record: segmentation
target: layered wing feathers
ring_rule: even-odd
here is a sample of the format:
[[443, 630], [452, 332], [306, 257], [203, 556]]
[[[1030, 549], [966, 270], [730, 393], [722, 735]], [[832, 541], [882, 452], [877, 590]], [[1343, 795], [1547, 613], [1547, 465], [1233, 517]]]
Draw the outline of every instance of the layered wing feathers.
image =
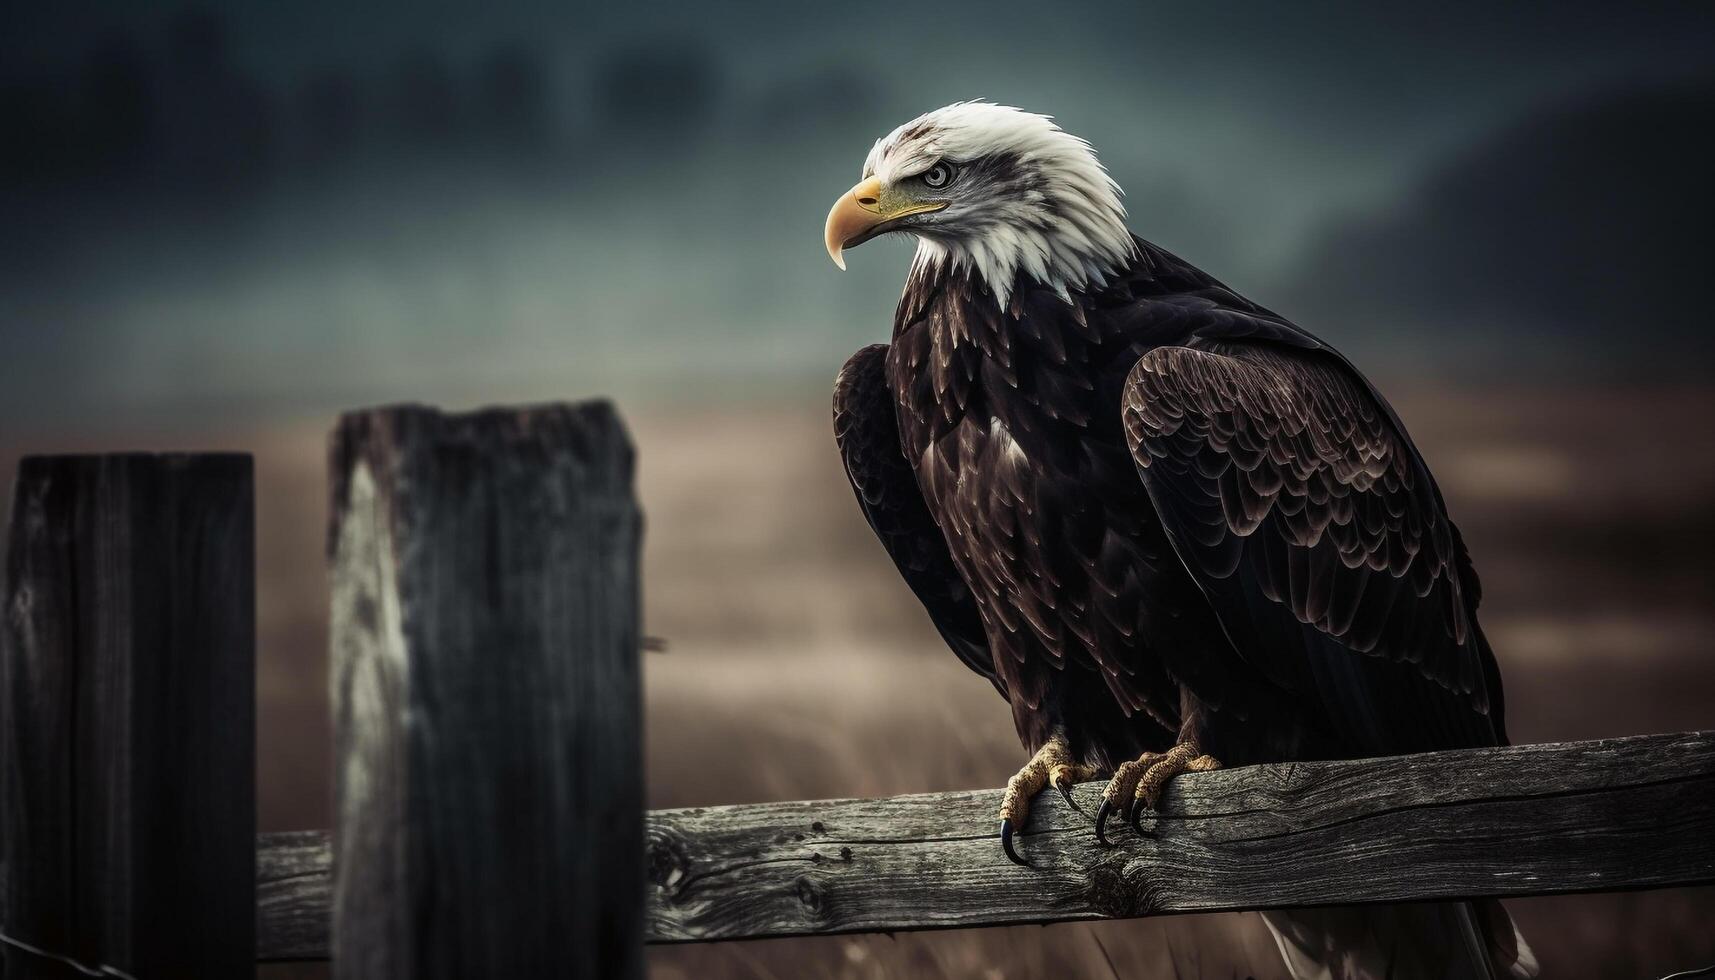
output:
[[1475, 577], [1428, 472], [1391, 414], [1352, 369], [1332, 354], [1248, 341], [1217, 341], [1193, 347], [1157, 347], [1139, 360], [1127, 380], [1122, 409], [1127, 441], [1150, 496], [1184, 565], [1205, 592], [1240, 655], [1289, 691], [1321, 699], [1324, 715], [1345, 739], [1372, 753], [1494, 743], [1504, 737], [1489, 698], [1493, 659], [1475, 624]]
[[833, 407], [836, 440], [862, 512], [910, 588], [926, 608], [935, 626], [961, 660], [1007, 694], [996, 673], [975, 600], [954, 564], [944, 536], [926, 506], [915, 475], [901, 451], [894, 402], [885, 380], [886, 344], [863, 347], [847, 361], [836, 380]]

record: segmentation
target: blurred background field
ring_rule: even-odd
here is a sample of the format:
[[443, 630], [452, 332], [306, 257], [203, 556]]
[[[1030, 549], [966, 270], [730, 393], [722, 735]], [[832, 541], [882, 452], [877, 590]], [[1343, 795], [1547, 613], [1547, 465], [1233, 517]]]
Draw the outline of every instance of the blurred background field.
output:
[[[1324, 4], [1115, 9], [1091, 4], [874, 4], [828, 12], [765, 1], [706, 15], [693, 6], [423, 3], [245, 5], [200, 9], [113, 1], [8, 7], [0, 27], [0, 467], [31, 451], [236, 447], [257, 454], [260, 540], [259, 791], [264, 831], [331, 823], [323, 556], [325, 434], [339, 409], [408, 398], [456, 407], [611, 394], [634, 427], [647, 519], [646, 628], [669, 648], [646, 656], [649, 803], [655, 807], [997, 786], [1022, 760], [1004, 705], [942, 647], [855, 510], [831, 441], [827, 392], [844, 356], [885, 336], [907, 249], [875, 243], [838, 275], [820, 251], [821, 218], [876, 136], [921, 110], [977, 95], [1048, 111], [1094, 142], [1129, 195], [1133, 226], [1351, 352], [1393, 398], [1435, 470], [1485, 581], [1484, 623], [1502, 661], [1514, 740], [1539, 741], [1715, 727], [1715, 352], [1707, 303], [1715, 123], [1715, 11], [1703, 5], [1443, 5], [1418, 11]], [[1253, 915], [655, 949], [650, 964], [658, 978], [1279, 976], [1269, 941]], [[1715, 892], [1676, 892], [1535, 899], [1512, 905], [1552, 976], [1644, 977], [1715, 963]]]

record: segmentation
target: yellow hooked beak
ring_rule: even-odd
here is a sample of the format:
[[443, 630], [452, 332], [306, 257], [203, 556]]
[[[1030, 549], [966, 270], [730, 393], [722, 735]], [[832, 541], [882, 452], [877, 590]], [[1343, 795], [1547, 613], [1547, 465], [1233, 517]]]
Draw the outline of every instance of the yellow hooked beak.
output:
[[829, 213], [825, 229], [825, 241], [828, 252], [834, 263], [842, 270], [846, 268], [842, 253], [845, 248], [863, 243], [889, 230], [898, 221], [912, 215], [942, 210], [949, 205], [947, 201], [912, 200], [882, 185], [878, 179], [871, 177], [860, 182], [836, 201]]

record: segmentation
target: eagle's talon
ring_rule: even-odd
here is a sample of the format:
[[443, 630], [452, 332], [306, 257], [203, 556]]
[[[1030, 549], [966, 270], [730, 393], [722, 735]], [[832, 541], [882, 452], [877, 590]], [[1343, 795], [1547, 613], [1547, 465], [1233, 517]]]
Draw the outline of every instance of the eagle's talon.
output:
[[1013, 834], [1026, 828], [1032, 801], [1036, 794], [1053, 784], [1073, 809], [1081, 813], [1072, 795], [1072, 788], [1079, 780], [1089, 778], [1095, 774], [1094, 768], [1075, 761], [1063, 736], [1055, 735], [1007, 783], [1000, 810], [1002, 845], [1009, 859], [1023, 866], [1031, 866], [1019, 858], [1013, 846]]
[[1202, 753], [1196, 744], [1191, 742], [1182, 742], [1163, 754], [1156, 757], [1138, 781], [1134, 793], [1134, 812], [1140, 814], [1143, 809], [1155, 809], [1159, 803], [1169, 781], [1182, 773], [1211, 771], [1221, 768], [1221, 763], [1213, 757]]
[[1113, 846], [1107, 839], [1104, 832], [1104, 826], [1113, 808], [1112, 801], [1104, 795], [1103, 799], [1099, 805], [1094, 819], [1096, 840], [1103, 846]]
[[1072, 782], [1056, 783], [1056, 788], [1071, 809], [1081, 814], [1083, 812], [1073, 797], [1072, 788]]
[[1008, 859], [1014, 863], [1024, 867], [1032, 867], [1029, 863], [1018, 855], [1014, 847], [1013, 839], [1014, 833], [1013, 825], [1011, 820], [1003, 817], [1000, 822], [1000, 837], [1002, 848]]
[[[1141, 759], [1123, 763], [1114, 771], [1103, 791], [1103, 814], [1110, 815], [1118, 811], [1122, 824], [1130, 824], [1137, 829], [1134, 789], [1149, 763], [1159, 756], [1153, 753], [1146, 753]], [[1102, 820], [1098, 818], [1098, 838], [1107, 843], [1101, 826]]]

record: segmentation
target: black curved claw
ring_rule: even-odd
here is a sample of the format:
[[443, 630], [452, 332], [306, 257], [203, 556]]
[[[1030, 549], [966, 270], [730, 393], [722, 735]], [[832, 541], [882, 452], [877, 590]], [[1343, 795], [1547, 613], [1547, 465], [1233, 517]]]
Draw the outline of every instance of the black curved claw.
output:
[[1071, 783], [1057, 785], [1057, 788], [1067, 804], [1072, 810], [1081, 814], [1083, 812], [1073, 797], [1072, 788]]
[[1002, 847], [1007, 857], [1013, 862], [1021, 866], [1030, 867], [1029, 863], [1020, 857], [1014, 848], [1013, 840], [1014, 834], [1014, 829], [1009, 819], [1002, 818], [1000, 828], [1000, 836]]
[[1143, 831], [1141, 825], [1141, 818], [1147, 807], [1138, 799], [1134, 798], [1126, 813], [1126, 820], [1135, 832], [1141, 835]]
[[1098, 842], [1104, 846], [1111, 846], [1104, 833], [1104, 825], [1112, 810], [1112, 802], [1104, 796], [1099, 806], [1094, 819], [1095, 835]]

